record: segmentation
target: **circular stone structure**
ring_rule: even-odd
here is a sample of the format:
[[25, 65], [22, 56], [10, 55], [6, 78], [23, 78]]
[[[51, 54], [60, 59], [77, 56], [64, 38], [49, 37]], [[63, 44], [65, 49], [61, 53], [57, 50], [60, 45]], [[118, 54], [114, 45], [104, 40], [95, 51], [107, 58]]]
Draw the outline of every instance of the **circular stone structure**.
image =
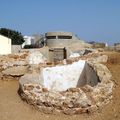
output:
[[19, 94], [21, 95], [22, 99], [26, 100], [28, 103], [33, 105], [43, 112], [48, 113], [58, 112], [62, 112], [66, 114], [76, 114], [92, 112], [96, 111], [98, 108], [104, 104], [108, 103], [112, 97], [113, 82], [111, 81], [112, 77], [111, 73], [110, 72], [105, 65], [98, 63], [89, 61], [79, 60], [68, 64], [67, 61], [63, 64], [50, 67], [40, 67], [40, 72], [34, 72], [31, 74], [26, 74], [20, 78], [19, 83], [20, 81]]

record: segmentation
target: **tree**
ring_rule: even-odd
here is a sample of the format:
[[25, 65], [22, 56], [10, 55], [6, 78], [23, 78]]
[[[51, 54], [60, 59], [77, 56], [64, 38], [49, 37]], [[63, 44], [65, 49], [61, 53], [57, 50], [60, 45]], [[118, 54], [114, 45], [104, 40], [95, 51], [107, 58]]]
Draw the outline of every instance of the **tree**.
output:
[[21, 33], [17, 31], [5, 28], [1, 28], [0, 30], [0, 34], [9, 38], [11, 38], [12, 42], [12, 45], [21, 45], [24, 41], [24, 39]]

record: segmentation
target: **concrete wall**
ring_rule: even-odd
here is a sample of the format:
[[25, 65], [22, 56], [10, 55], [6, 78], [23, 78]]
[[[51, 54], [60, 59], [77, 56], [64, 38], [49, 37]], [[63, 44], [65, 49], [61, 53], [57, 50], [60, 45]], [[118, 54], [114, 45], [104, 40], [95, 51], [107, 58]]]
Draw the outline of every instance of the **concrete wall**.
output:
[[91, 86], [94, 86], [98, 84], [99, 80], [99, 79], [96, 73], [91, 66], [89, 66], [86, 62], [83, 70], [81, 74], [80, 75], [77, 85], [77, 87], [83, 86], [87, 84]]
[[52, 63], [53, 60], [55, 62], [63, 60], [67, 58], [67, 52], [65, 48], [53, 48], [49, 49], [49, 59]]
[[1, 35], [0, 36], [0, 54], [2, 55], [7, 54], [11, 54], [11, 39], [8, 38]]
[[61, 40], [57, 39], [48, 39], [47, 42], [47, 46], [52, 47], [50, 48], [59, 47], [65, 47], [69, 45], [70, 43], [70, 39], [59, 39]]
[[[65, 47], [72, 44], [73, 42], [73, 40], [78, 40], [80, 39], [76, 37], [73, 33], [69, 32], [48, 32], [45, 34], [46, 38], [46, 43], [48, 47]], [[64, 39], [60, 39], [59, 36], [67, 36], [72, 38], [66, 39], [68, 38]], [[53, 36], [56, 38], [52, 39], [48, 39], [47, 37], [51, 37], [49, 36]], [[82, 40], [81, 42], [83, 42]]]
[[20, 45], [12, 45], [12, 49], [11, 47], [12, 50], [12, 54], [17, 53], [19, 53], [21, 51], [21, 47], [23, 46]]

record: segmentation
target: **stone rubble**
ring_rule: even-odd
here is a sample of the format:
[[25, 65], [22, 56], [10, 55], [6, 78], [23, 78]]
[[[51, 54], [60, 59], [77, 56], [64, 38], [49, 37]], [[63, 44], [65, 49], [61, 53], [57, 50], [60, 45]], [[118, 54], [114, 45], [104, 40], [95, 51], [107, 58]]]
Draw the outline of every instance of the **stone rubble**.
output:
[[69, 57], [71, 58], [78, 57], [81, 55], [78, 53], [71, 53]]
[[[64, 91], [53, 91], [49, 90], [39, 83], [36, 84], [36, 82], [28, 82], [27, 77], [25, 81], [24, 76], [20, 79], [20, 94], [22, 98], [23, 99], [27, 101], [28, 103], [33, 105], [39, 109], [41, 111], [45, 113], [50, 113], [61, 112], [68, 115], [85, 113], [94, 112], [99, 109], [102, 105], [109, 103], [112, 97], [113, 82], [111, 81], [112, 77], [110, 72], [105, 65], [96, 62], [87, 61], [90, 66], [95, 70], [99, 78], [100, 82], [95, 86], [91, 87], [90, 85], [86, 85], [82, 87], [80, 87], [70, 88]], [[31, 80], [34, 81], [34, 80], [35, 79]], [[27, 82], [27, 83], [25, 82], [26, 80]]]
[[35, 64], [44, 63], [46, 63], [44, 62], [48, 60], [38, 51], [37, 51], [30, 53], [28, 57], [29, 64]]
[[30, 68], [31, 70], [33, 65], [34, 67], [34, 64], [39, 65], [40, 63], [43, 64], [45, 63], [42, 63], [46, 61], [46, 59], [41, 53], [37, 51], [35, 52], [30, 52], [26, 51], [18, 54], [12, 54], [8, 55], [0, 56], [0, 79], [4, 80], [8, 79], [7, 80], [11, 79], [9, 80], [14, 79], [18, 79], [26, 73], [28, 73], [29, 70], [30, 72]]
[[39, 75], [43, 68], [48, 67], [46, 66], [52, 67], [56, 65], [56, 63], [48, 63], [46, 62], [46, 58], [39, 53], [34, 53], [24, 52], [22, 53], [13, 55], [5, 56], [0, 57], [0, 79], [19, 79], [20, 86], [19, 89], [19, 93], [22, 99], [26, 101], [28, 103], [35, 106], [36, 107], [41, 111], [45, 113], [48, 113], [61, 112], [68, 115], [85, 113], [94, 112], [99, 109], [99, 107], [103, 106], [105, 104], [109, 103], [112, 97], [112, 93], [114, 84], [113, 84], [112, 80], [112, 76], [110, 72], [105, 65], [101, 64], [102, 63], [107, 62], [108, 57], [105, 55], [100, 55], [100, 54], [96, 52], [96, 54], [90, 53], [89, 54], [82, 57], [72, 58], [67, 60], [61, 61], [57, 63], [59, 66], [64, 65], [71, 64], [81, 59], [86, 60], [86, 61], [94, 70], [99, 78], [99, 80], [98, 84], [92, 87], [92, 86], [86, 84], [85, 86], [80, 87], [68, 88], [67, 90], [59, 91], [52, 91], [47, 88], [40, 83], [44, 82], [39, 80], [43, 77]]
[[47, 88], [42, 88], [42, 86], [37, 84], [24, 84], [23, 91], [22, 89], [21, 95], [23, 99], [26, 99], [27, 97], [27, 102], [31, 104], [36, 106], [38, 108], [44, 107], [48, 107], [50, 108], [51, 106], [51, 110], [53, 107], [55, 112], [55, 109], [57, 109], [64, 113], [69, 114], [65, 112], [67, 112], [71, 109], [72, 111], [77, 112], [78, 112], [78, 109], [87, 108], [90, 106], [91, 106], [91, 100], [89, 99], [88, 98], [84, 92], [79, 88], [74, 88], [74, 90], [70, 89], [67, 90], [62, 92], [58, 92], [48, 91]]

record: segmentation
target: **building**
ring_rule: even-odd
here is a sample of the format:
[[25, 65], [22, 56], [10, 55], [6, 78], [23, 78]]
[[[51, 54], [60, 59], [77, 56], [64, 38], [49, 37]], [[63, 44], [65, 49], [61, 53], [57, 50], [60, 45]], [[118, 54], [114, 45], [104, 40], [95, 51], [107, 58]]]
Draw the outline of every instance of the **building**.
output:
[[75, 40], [80, 40], [76, 35], [71, 32], [47, 32], [45, 35], [46, 41], [46, 45], [49, 47], [64, 47], [68, 46]]
[[30, 36], [24, 36], [25, 44], [26, 45], [30, 45], [34, 44], [34, 37]]
[[46, 34], [45, 32], [45, 37], [46, 47], [47, 45], [50, 49], [49, 48], [50, 56], [50, 60], [54, 61], [66, 59], [70, 56], [71, 52], [73, 52], [73, 53], [80, 50], [81, 49], [86, 47], [86, 46], [88, 47], [89, 45], [82, 40], [79, 39], [74, 33], [70, 32], [47, 32]]
[[26, 47], [27, 45], [28, 47], [29, 48], [40, 48], [44, 46], [40, 43], [43, 41], [43, 38], [44, 40], [43, 36], [39, 35], [35, 34], [37, 35], [29, 36], [24, 36], [24, 38], [25, 42], [22, 44], [22, 48]]
[[6, 37], [2, 35], [0, 35], [0, 55], [11, 54], [11, 39]]

